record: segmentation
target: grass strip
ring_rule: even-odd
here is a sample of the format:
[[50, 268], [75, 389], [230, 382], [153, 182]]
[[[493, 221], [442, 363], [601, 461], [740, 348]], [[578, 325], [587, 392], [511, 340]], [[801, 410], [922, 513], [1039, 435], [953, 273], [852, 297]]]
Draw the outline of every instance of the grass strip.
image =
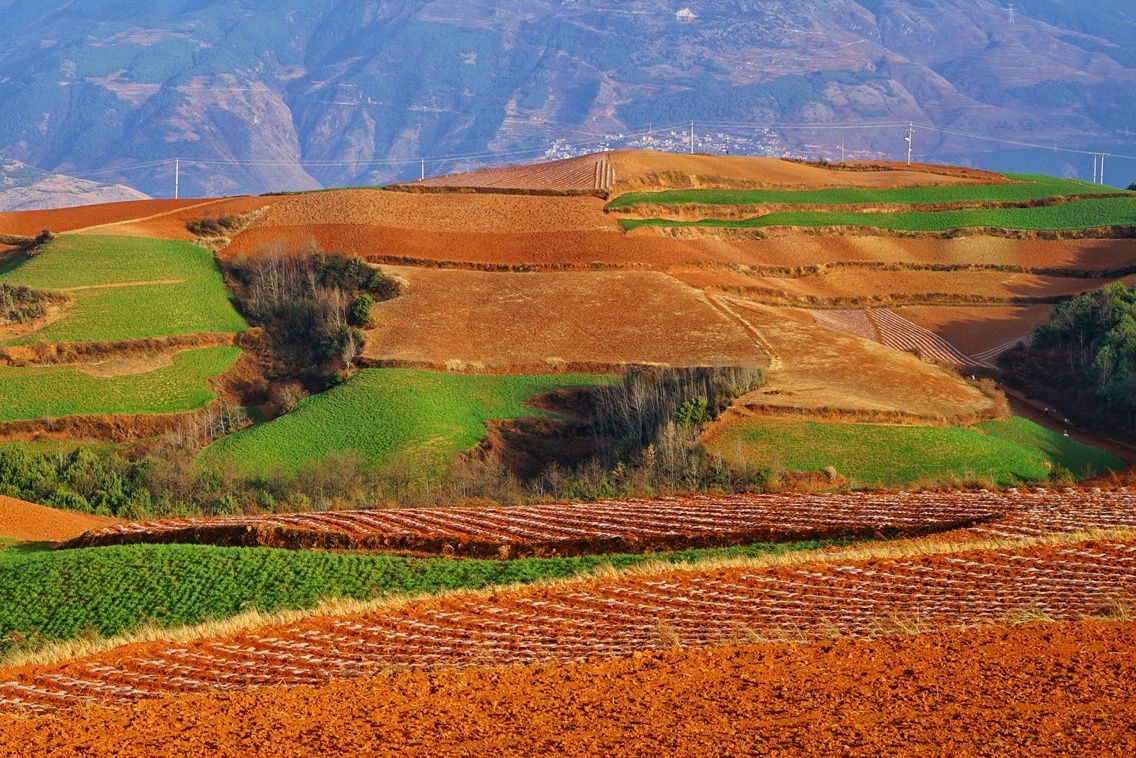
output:
[[561, 558], [533, 558], [505, 561], [404, 558], [390, 555], [231, 548], [183, 545], [148, 545], [40, 552], [0, 551], [0, 654], [32, 650], [52, 642], [119, 635], [150, 625], [169, 628], [228, 618], [253, 610], [269, 613], [289, 609], [308, 609], [327, 599], [365, 600], [518, 584], [588, 575], [598, 570], [627, 569], [653, 562], [682, 563], [767, 556], [821, 548], [837, 543], [812, 541], [646, 554], [623, 554]]

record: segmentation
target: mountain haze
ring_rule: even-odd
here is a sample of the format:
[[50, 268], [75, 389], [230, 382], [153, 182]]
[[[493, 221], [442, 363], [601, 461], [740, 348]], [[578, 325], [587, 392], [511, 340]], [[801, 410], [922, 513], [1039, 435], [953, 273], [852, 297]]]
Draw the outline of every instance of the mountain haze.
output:
[[[1019, 0], [1012, 15], [1004, 4], [987, 0], [795, 0], [767, 1], [447, 0], [413, 2], [186, 0], [0, 0], [0, 155], [56, 173], [122, 169], [106, 177], [155, 195], [172, 194], [174, 157], [183, 159], [182, 194], [258, 192], [417, 178], [424, 157], [431, 175], [472, 167], [484, 160], [441, 161], [439, 157], [495, 153], [494, 161], [557, 157], [590, 149], [630, 146], [683, 148], [684, 131], [677, 129], [632, 141], [606, 137], [698, 121], [698, 148], [836, 158], [841, 137], [855, 157], [901, 157], [904, 122], [1037, 144], [1132, 153], [1136, 98], [1136, 7], [1128, 0]], [[1089, 177], [1091, 158], [1008, 146], [922, 129], [915, 140], [919, 157]], [[856, 130], [754, 129], [750, 124], [889, 124]], [[1136, 180], [1136, 163], [1115, 162], [1116, 182]]]

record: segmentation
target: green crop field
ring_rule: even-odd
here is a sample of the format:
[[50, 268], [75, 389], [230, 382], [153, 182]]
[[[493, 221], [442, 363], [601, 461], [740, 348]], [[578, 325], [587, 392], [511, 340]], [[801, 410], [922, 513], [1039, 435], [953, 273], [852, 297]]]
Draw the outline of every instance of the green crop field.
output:
[[1061, 465], [1080, 479], [1124, 468], [1124, 462], [1108, 453], [1083, 444], [1018, 417], [1004, 421], [989, 421], [967, 428], [849, 424], [773, 418], [748, 418], [729, 425], [714, 441], [710, 449], [731, 461], [743, 458], [761, 465], [779, 465], [790, 471], [820, 471], [831, 467], [858, 486], [906, 486], [916, 483], [932, 485], [962, 479], [988, 480], [1001, 486], [1045, 479], [1053, 468]]
[[58, 238], [33, 258], [15, 261], [0, 267], [0, 282], [62, 292], [74, 300], [62, 319], [34, 333], [12, 340], [9, 344], [123, 340], [210, 332], [233, 333], [244, 330], [247, 326], [231, 304], [227, 290], [210, 252], [188, 243], [138, 238], [69, 235]]
[[372, 369], [358, 371], [349, 381], [327, 392], [304, 399], [291, 413], [218, 440], [201, 453], [202, 462], [231, 461], [247, 473], [266, 473], [279, 465], [290, 470], [340, 451], [354, 451], [378, 465], [398, 454], [426, 468], [441, 466], [456, 452], [473, 447], [485, 436], [487, 420], [544, 416], [548, 414], [527, 405], [527, 401], [538, 394], [564, 387], [592, 386], [612, 381], [609, 377], [597, 375], [521, 375], [491, 376], [402, 369]]
[[626, 231], [645, 226], [733, 228], [747, 229], [783, 226], [812, 227], [848, 226], [875, 229], [934, 232], [975, 227], [983, 227], [1030, 231], [1062, 231], [1117, 226], [1136, 226], [1136, 197], [1077, 200], [1050, 206], [1019, 208], [997, 208], [939, 211], [911, 211], [880, 213], [806, 211], [774, 213], [743, 220], [704, 219], [699, 221], [677, 221], [666, 219], [621, 219], [620, 223]]
[[628, 554], [501, 561], [405, 558], [385, 555], [179, 545], [147, 545], [63, 551], [29, 551], [0, 543], [0, 655], [57, 641], [95, 634], [105, 637], [125, 633], [148, 624], [171, 627], [227, 618], [252, 609], [266, 612], [310, 608], [323, 599], [344, 598], [361, 600], [514, 584], [586, 574], [602, 567], [626, 568], [649, 561], [685, 563], [718, 558], [768, 555], [823, 547], [834, 543], [801, 542], [637, 555]]
[[21, 368], [0, 367], [0, 421], [6, 421], [92, 414], [159, 414], [194, 410], [209, 403], [214, 396], [207, 383], [209, 379], [230, 369], [240, 354], [239, 348], [224, 346], [187, 351], [172, 356], [173, 365], [140, 374], [103, 378], [89, 375], [72, 366], [40, 366]]
[[994, 185], [947, 185], [889, 189], [851, 188], [797, 191], [787, 190], [741, 190], [695, 189], [628, 193], [615, 198], [605, 207], [609, 210], [620, 210], [639, 205], [696, 205], [719, 206], [773, 204], [828, 205], [883, 204], [909, 205], [951, 203], [994, 202], [1018, 202], [1054, 197], [1073, 197], [1082, 195], [1127, 194], [1122, 191], [1083, 181], [1036, 175], [1007, 174], [1014, 183]]

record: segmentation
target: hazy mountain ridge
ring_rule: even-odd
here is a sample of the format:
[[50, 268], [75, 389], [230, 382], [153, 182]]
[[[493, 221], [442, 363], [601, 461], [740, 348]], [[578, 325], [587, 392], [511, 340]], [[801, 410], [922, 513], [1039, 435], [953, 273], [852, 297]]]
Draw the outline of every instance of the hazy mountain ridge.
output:
[[147, 195], [124, 185], [109, 185], [58, 174], [50, 174], [13, 160], [0, 159], [0, 211], [34, 210], [147, 199]]
[[[135, 2], [87, 0], [1, 3], [0, 154], [64, 174], [163, 160], [165, 165], [125, 170], [115, 178], [154, 194], [170, 194], [174, 156], [185, 160], [184, 191], [208, 193], [293, 189], [414, 177], [416, 158], [518, 150], [518, 159], [540, 158], [552, 138], [604, 146], [601, 136], [680, 122], [833, 123], [910, 120], [962, 131], [1104, 150], [1129, 142], [1136, 108], [1136, 10], [1128, 0], [1020, 0], [1013, 20], [1005, 6], [986, 0], [832, 0], [691, 2], [567, 0], [369, 2], [284, 0], [270, 4], [233, 0]], [[794, 131], [747, 136], [736, 149], [771, 149], [818, 156], [839, 140], [828, 132]], [[901, 138], [891, 129], [846, 135], [854, 152], [897, 155]], [[976, 145], [929, 132], [919, 137], [922, 153], [964, 160]], [[698, 146], [722, 150], [732, 144], [708, 125]], [[1092, 163], [1060, 160], [1049, 170], [1086, 174]], [[436, 174], [470, 164], [433, 162], [428, 171]], [[257, 165], [203, 164], [203, 160], [252, 162]], [[676, 13], [685, 6], [696, 18], [684, 21]], [[355, 165], [298, 165], [353, 161]]]

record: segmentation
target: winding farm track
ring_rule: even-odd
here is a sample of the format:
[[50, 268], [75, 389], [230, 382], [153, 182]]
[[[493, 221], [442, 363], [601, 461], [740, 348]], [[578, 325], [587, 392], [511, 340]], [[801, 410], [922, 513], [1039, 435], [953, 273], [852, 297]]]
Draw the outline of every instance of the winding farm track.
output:
[[1070, 621], [1100, 616], [1136, 601], [1136, 537], [1116, 537], [1051, 545], [947, 550], [937, 554], [887, 555], [866, 559], [832, 554], [797, 564], [740, 566], [580, 580], [542, 587], [407, 602], [379, 612], [333, 617], [312, 616], [290, 625], [183, 644], [163, 642], [131, 646], [68, 663], [0, 672], [0, 713], [41, 715], [93, 704], [120, 706], [155, 697], [213, 691], [237, 691], [273, 685], [315, 685], [402, 669], [430, 670], [616, 657], [669, 648], [721, 645], [788, 637], [804, 640], [835, 636], [874, 637], [898, 631], [1008, 623], [1015, 618], [1036, 617]]
[[235, 517], [177, 519], [112, 525], [86, 534], [68, 544], [75, 547], [152, 542], [177, 542], [383, 550], [405, 552], [487, 556], [529, 554], [574, 554], [858, 536], [911, 536], [964, 528], [978, 536], [1019, 537], [1093, 529], [1136, 528], [1136, 495], [1124, 489], [1091, 491], [1038, 489], [997, 492], [844, 493], [840, 494], [703, 496], [496, 508], [397, 509]]

